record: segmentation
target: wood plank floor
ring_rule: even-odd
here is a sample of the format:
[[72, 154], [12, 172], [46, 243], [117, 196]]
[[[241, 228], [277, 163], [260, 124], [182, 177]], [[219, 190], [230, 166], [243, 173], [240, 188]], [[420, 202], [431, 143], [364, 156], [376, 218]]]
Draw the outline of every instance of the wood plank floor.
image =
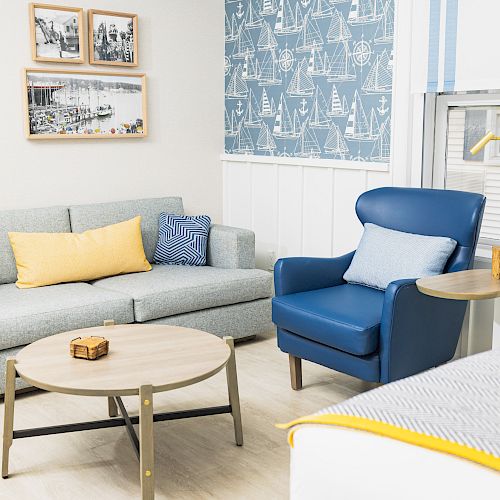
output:
[[[241, 448], [235, 446], [231, 416], [223, 415], [155, 423], [156, 485], [156, 498], [189, 499], [279, 499], [288, 497], [289, 452], [285, 432], [275, 428], [274, 424], [316, 411], [335, 402], [339, 402], [374, 386], [310, 363], [304, 362], [304, 389], [296, 393], [290, 389], [288, 370], [288, 356], [277, 349], [275, 335], [271, 332], [266, 336], [237, 345], [236, 352], [243, 420], [245, 445]], [[10, 477], [0, 482], [0, 499], [20, 500], [29, 499], [114, 500], [139, 498], [140, 490], [138, 463], [123, 427], [16, 440], [11, 448]], [[75, 397], [51, 393], [37, 392], [19, 396], [16, 400], [14, 423], [16, 429], [107, 418], [107, 398]], [[154, 396], [155, 411], [172, 411], [189, 408], [227, 404], [226, 374], [220, 373], [211, 379], [191, 387]], [[135, 397], [122, 398], [130, 414], [138, 414], [138, 405]], [[0, 412], [3, 423], [3, 403]]]

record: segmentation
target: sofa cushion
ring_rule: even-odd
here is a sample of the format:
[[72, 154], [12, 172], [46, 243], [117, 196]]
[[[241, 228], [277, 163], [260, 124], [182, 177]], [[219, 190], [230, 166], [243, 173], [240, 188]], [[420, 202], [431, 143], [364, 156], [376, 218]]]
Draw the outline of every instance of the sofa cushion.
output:
[[276, 297], [273, 300], [273, 322], [280, 327], [310, 340], [356, 355], [366, 355], [374, 352], [378, 348], [380, 326], [384, 297], [384, 292], [359, 285], [346, 284], [338, 286]]
[[149, 273], [125, 275], [102, 279], [94, 282], [94, 287], [120, 292], [133, 297], [135, 318], [136, 322], [142, 322], [183, 313], [270, 297], [272, 293], [272, 275], [268, 272], [255, 269], [226, 269], [201, 266], [153, 265], [153, 269]]
[[86, 283], [72, 283], [29, 289], [18, 289], [15, 284], [6, 284], [0, 285], [0, 350], [27, 344], [50, 335], [70, 330], [102, 325], [105, 319], [113, 319], [118, 323], [130, 323], [134, 322], [132, 299], [123, 294], [94, 287]]
[[178, 197], [169, 197], [165, 198], [158, 198], [135, 200], [107, 203], [73, 206], [69, 208], [72, 232], [80, 232], [105, 226], [131, 219], [139, 215], [142, 217], [141, 225], [144, 249], [148, 261], [152, 262], [157, 244], [159, 231], [159, 217], [162, 212], [178, 215], [183, 215], [183, 208], [182, 199]]
[[16, 283], [18, 288], [32, 288], [63, 283], [88, 281], [109, 276], [137, 272], [145, 272], [152, 269], [145, 256], [141, 233], [141, 217], [139, 216], [130, 220], [81, 233], [26, 233], [8, 232], [16, 260], [18, 279]]
[[208, 236], [211, 223], [210, 217], [205, 215], [197, 216], [180, 216], [164, 213], [160, 214], [160, 221], [159, 238], [154, 258], [155, 263], [160, 264], [192, 265], [203, 266], [206, 264], [207, 245]]
[[68, 209], [65, 207], [51, 207], [47, 208], [29, 209], [0, 211], [0, 284], [13, 283], [17, 280], [17, 271], [14, 257], [7, 233], [10, 232], [44, 232], [48, 233], [61, 232], [71, 232]]

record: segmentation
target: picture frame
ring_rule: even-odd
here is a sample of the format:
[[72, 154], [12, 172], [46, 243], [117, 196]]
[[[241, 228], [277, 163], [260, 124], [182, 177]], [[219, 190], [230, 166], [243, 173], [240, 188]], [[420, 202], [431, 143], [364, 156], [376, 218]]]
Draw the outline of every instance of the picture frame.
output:
[[83, 8], [39, 3], [29, 3], [30, 31], [32, 59], [38, 62], [51, 62], [77, 64], [83, 64], [85, 60]]
[[145, 73], [103, 72], [88, 70], [71, 70], [39, 68], [24, 68], [23, 73], [23, 83], [25, 123], [26, 138], [32, 140], [69, 139], [127, 139], [148, 137], [147, 105], [147, 85]]
[[125, 67], [137, 67], [139, 63], [138, 56], [138, 15], [136, 14], [93, 9], [88, 10], [88, 40], [89, 62], [92, 65], [120, 66]]

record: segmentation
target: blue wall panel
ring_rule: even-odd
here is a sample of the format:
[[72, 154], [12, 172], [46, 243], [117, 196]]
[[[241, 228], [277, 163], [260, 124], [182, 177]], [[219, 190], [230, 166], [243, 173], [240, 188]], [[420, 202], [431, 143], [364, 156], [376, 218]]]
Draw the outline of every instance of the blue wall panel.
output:
[[225, 148], [227, 153], [387, 162], [390, 156], [393, 47], [394, 29], [394, 0], [226, 0], [225, 55]]

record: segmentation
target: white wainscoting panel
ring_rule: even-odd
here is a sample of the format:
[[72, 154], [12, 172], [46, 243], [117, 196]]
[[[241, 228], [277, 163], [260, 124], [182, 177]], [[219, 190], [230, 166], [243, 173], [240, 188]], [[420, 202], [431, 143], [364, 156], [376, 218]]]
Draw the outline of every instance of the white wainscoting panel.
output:
[[302, 255], [307, 255], [317, 257], [326, 257], [331, 256], [332, 250], [333, 226], [333, 170], [313, 167], [305, 167], [303, 175], [303, 217], [302, 240]]
[[333, 199], [334, 227], [332, 255], [341, 255], [351, 251], [356, 248], [362, 233], [362, 226], [357, 217], [355, 210], [355, 204], [360, 194], [366, 191], [367, 171], [341, 170], [334, 170], [335, 179]]
[[251, 229], [256, 233], [256, 254], [258, 267], [269, 268], [276, 258], [291, 256], [308, 256], [329, 257], [344, 254], [356, 248], [362, 233], [362, 227], [355, 213], [355, 204], [359, 195], [368, 189], [393, 185], [393, 175], [387, 170], [372, 170], [371, 165], [366, 169], [341, 168], [335, 163], [331, 167], [295, 164], [281, 158], [269, 158], [266, 164], [261, 156], [257, 162], [251, 157], [235, 155], [222, 157], [224, 177], [224, 224]]

